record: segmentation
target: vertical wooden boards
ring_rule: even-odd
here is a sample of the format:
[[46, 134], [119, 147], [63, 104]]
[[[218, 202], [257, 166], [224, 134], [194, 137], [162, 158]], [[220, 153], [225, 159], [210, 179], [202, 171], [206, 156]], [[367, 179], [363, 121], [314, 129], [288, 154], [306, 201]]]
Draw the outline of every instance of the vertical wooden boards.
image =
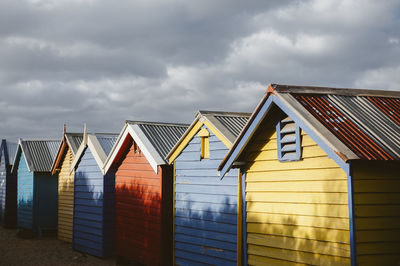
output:
[[302, 157], [301, 161], [282, 162], [278, 161], [275, 125], [278, 119], [270, 119], [261, 126], [242, 155], [240, 161], [246, 161], [245, 183], [248, 265], [278, 264], [346, 265], [350, 264], [350, 240], [348, 214], [347, 175], [308, 135], [302, 132]]
[[[113, 228], [111, 225], [114, 217], [108, 217], [113, 204], [113, 198], [112, 193], [114, 185], [114, 176], [112, 172], [108, 175], [104, 177], [89, 148], [87, 148], [80, 160], [80, 162], [75, 172], [74, 185], [74, 201], [73, 234], [73, 248], [82, 252], [101, 257], [109, 256], [113, 253], [112, 238]], [[106, 235], [104, 230], [107, 229], [108, 233]]]
[[34, 220], [33, 206], [34, 190], [34, 177], [33, 173], [29, 172], [24, 155], [21, 153], [19, 157], [18, 167], [17, 188], [17, 223], [18, 227], [33, 230], [35, 229]]
[[199, 264], [228, 265], [236, 265], [237, 255], [237, 211], [238, 189], [238, 170], [232, 170], [221, 180], [216, 170], [218, 165], [229, 149], [210, 131], [209, 143], [210, 153], [209, 159], [200, 159], [200, 138], [196, 134], [175, 161], [175, 192], [174, 251], [176, 265]]
[[357, 262], [361, 265], [396, 265], [400, 263], [400, 165], [398, 162], [382, 161], [370, 161], [366, 162], [361, 161], [352, 163], [353, 171], [354, 206], [355, 210], [355, 225]]
[[61, 166], [60, 171], [58, 177], [59, 178], [58, 185], [58, 239], [68, 242], [72, 242], [73, 222], [73, 215], [74, 193], [74, 172], [70, 173], [70, 169], [73, 158], [73, 154], [70, 148], [68, 146], [63, 157]]
[[116, 255], [122, 256], [144, 265], [160, 265], [167, 262], [162, 260], [161, 255], [162, 251], [161, 242], [161, 231], [163, 223], [162, 218], [162, 196], [161, 191], [163, 170], [159, 169], [157, 175], [137, 145], [131, 140], [124, 155], [121, 159], [115, 175], [115, 249]]

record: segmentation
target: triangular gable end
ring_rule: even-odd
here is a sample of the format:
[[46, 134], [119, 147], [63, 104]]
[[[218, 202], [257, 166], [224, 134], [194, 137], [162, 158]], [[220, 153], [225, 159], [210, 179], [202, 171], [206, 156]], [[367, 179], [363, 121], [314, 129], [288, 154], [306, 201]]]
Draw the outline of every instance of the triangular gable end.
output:
[[155, 172], [158, 173], [158, 166], [161, 165], [166, 164], [165, 160], [161, 157], [148, 139], [142, 131], [138, 125], [131, 125], [126, 123], [119, 136], [116, 143], [106, 161], [104, 168], [104, 172], [107, 173], [111, 166], [119, 159], [119, 155], [124, 151], [120, 150], [124, 147], [124, 144], [127, 140], [130, 136], [138, 146], [143, 153], [145, 157]]
[[[188, 144], [193, 137], [200, 131], [204, 124], [213, 134], [217, 136], [220, 141], [228, 148], [232, 148], [232, 142], [226, 138], [220, 130], [218, 130], [218, 125], [214, 125], [211, 121], [204, 116], [198, 115], [188, 129], [175, 146], [167, 156], [166, 159], [171, 165], [179, 155]], [[215, 123], [220, 123], [216, 122], [212, 121]], [[222, 128], [222, 126], [219, 127]]]
[[71, 165], [70, 173], [71, 172], [72, 174], [72, 172], [77, 166], [87, 147], [88, 148], [89, 148], [93, 155], [95, 159], [95, 160], [104, 175], [104, 169], [103, 167], [107, 157], [105, 153], [97, 139], [95, 135], [91, 134], [87, 134], [87, 141], [84, 140], [79, 148]]
[[17, 149], [13, 162], [13, 166], [11, 170], [11, 172], [14, 172], [18, 167], [18, 166], [17, 162], [22, 153], [23, 155], [24, 153], [25, 162], [27, 166], [29, 171], [32, 172], [33, 167], [31, 163], [29, 163], [30, 161], [28, 157], [27, 159], [27, 155], [22, 147], [22, 141], [20, 138], [18, 144]]
[[274, 105], [281, 109], [285, 113], [306, 133], [310, 136], [312, 140], [318, 144], [328, 155], [332, 159], [344, 170], [347, 172], [348, 168], [347, 160], [355, 159], [359, 158], [351, 151], [316, 119], [312, 116], [308, 115], [306, 110], [302, 107], [300, 105], [291, 95], [286, 95], [284, 96], [278, 93], [274, 93], [274, 89], [270, 84], [267, 91], [267, 92], [253, 113], [248, 123], [218, 168], [219, 173], [222, 177], [232, 168], [234, 163], [239, 157], [263, 121], [267, 118], [272, 106]]

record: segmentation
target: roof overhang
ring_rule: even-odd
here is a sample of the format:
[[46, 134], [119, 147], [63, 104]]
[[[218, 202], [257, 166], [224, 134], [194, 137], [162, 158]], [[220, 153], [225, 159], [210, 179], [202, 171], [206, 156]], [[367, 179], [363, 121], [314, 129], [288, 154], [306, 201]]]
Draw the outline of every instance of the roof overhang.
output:
[[85, 135], [81, 144], [75, 155], [74, 159], [71, 165], [70, 172], [72, 173], [77, 166], [87, 147], [88, 148], [89, 148], [92, 153], [95, 160], [103, 174], [104, 174], [104, 169], [103, 169], [105, 161], [106, 161], [107, 157], [99, 142], [94, 134], [85, 134]]
[[222, 177], [234, 166], [234, 163], [239, 157], [261, 124], [268, 115], [273, 105], [275, 105], [285, 112], [289, 116], [328, 154], [342, 169], [347, 169], [346, 163], [348, 160], [359, 159], [359, 157], [355, 154], [325, 127], [300, 104], [293, 96], [288, 93], [281, 93], [274, 90], [274, 85], [269, 85], [266, 93], [251, 116], [248, 122], [217, 169]]
[[31, 160], [32, 159], [27, 157], [31, 156], [26, 153], [26, 148], [24, 144], [22, 139], [19, 139], [18, 142], [17, 151], [16, 151], [14, 159], [13, 164], [11, 171], [14, 172], [17, 166], [16, 167], [16, 163], [18, 159], [21, 155], [21, 152], [24, 156], [24, 158], [29, 171], [32, 172], [33, 172], [33, 164], [32, 166], [29, 162], [33, 161]]
[[172, 164], [179, 155], [201, 128], [204, 125], [210, 130], [217, 136], [219, 140], [221, 140], [227, 148], [231, 148], [234, 140], [235, 136], [230, 132], [216, 119], [213, 116], [205, 114], [204, 115], [197, 111], [196, 117], [189, 127], [170, 152], [166, 157], [169, 164]]
[[160, 155], [151, 143], [142, 130], [139, 126], [135, 124], [125, 123], [125, 124], [118, 138], [116, 143], [112, 149], [105, 163], [104, 168], [104, 172], [107, 173], [113, 164], [120, 159], [119, 156], [123, 151], [121, 150], [125, 147], [123, 145], [129, 136], [138, 146], [151, 166], [155, 173], [158, 173], [158, 166], [166, 164], [166, 162]]

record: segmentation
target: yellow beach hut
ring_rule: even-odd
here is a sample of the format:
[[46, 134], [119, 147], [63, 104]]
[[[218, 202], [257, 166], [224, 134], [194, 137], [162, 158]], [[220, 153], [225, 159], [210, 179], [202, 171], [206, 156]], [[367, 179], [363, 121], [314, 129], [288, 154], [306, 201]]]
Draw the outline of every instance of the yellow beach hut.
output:
[[64, 128], [63, 139], [52, 167], [52, 174], [59, 173], [58, 176], [58, 239], [72, 243], [73, 216], [74, 196], [74, 171], [70, 172], [70, 168], [75, 155], [83, 139], [83, 133], [67, 133]]
[[226, 156], [218, 168], [222, 177], [230, 168], [239, 168], [242, 175], [243, 219], [243, 250], [246, 265], [254, 265], [399, 265], [400, 259], [400, 92], [292, 86], [274, 84], [269, 86], [266, 93]]

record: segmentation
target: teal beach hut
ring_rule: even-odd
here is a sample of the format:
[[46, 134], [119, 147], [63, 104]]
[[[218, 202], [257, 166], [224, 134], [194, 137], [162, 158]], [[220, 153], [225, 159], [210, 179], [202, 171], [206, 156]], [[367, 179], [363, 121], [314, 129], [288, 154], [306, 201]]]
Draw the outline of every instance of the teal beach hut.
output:
[[17, 171], [17, 227], [21, 229], [28, 229], [41, 234], [45, 230], [56, 230], [57, 226], [57, 176], [52, 176], [51, 171], [52, 165], [60, 145], [60, 140], [26, 140], [20, 139], [17, 147], [15, 159], [12, 171]]

